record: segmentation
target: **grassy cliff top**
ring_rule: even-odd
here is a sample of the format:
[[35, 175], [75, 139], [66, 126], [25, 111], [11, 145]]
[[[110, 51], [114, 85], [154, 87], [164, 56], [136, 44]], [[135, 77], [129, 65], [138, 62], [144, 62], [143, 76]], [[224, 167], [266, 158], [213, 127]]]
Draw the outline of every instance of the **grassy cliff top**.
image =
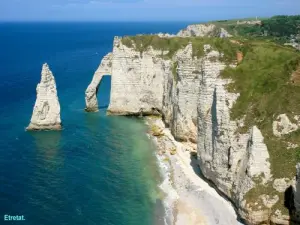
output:
[[150, 46], [156, 50], [168, 51], [168, 54], [162, 57], [170, 58], [180, 49], [182, 49], [192, 42], [193, 50], [193, 56], [200, 57], [204, 56], [204, 48], [203, 48], [205, 44], [210, 44], [212, 48], [221, 52], [224, 53], [224, 61], [231, 61], [236, 59], [236, 51], [242, 51], [246, 46], [242, 46], [235, 42], [233, 42], [229, 39], [213, 38], [189, 37], [185, 38], [181, 37], [163, 38], [156, 35], [142, 35], [138, 36], [126, 36], [122, 38], [122, 44], [128, 47], [133, 48], [137, 51], [141, 53], [147, 50]]

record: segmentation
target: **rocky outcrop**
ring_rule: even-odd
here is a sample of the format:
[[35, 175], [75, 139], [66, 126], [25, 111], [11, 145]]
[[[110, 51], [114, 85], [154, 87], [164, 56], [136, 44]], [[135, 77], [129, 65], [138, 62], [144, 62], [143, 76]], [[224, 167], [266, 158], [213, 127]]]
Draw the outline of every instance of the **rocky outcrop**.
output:
[[228, 31], [223, 28], [220, 28], [220, 36], [218, 37], [222, 38], [226, 38], [234, 36], [232, 35], [231, 35]]
[[296, 185], [295, 184], [295, 179], [289, 180], [291, 179], [286, 178], [283, 178], [279, 179], [274, 179], [273, 186], [274, 189], [279, 192], [282, 193], [286, 191], [288, 187]]
[[156, 34], [160, 37], [167, 38], [177, 37], [176, 36], [175, 34], [163, 33], [160, 33]]
[[[213, 37], [228, 38], [233, 36], [226, 29], [222, 27], [218, 27], [214, 24], [192, 24], [194, 25], [190, 25], [185, 28], [181, 30], [176, 34], [162, 33], [163, 32], [157, 33], [152, 33], [148, 35], [156, 35], [159, 37], [164, 38], [183, 37]], [[142, 36], [146, 34], [144, 34], [138, 34], [135, 36]]]
[[30, 123], [26, 130], [61, 130], [60, 106], [58, 98], [55, 80], [53, 75], [47, 64], [43, 64], [41, 75], [41, 80], [36, 89], [37, 93], [37, 96]]
[[223, 28], [219, 28], [215, 26], [217, 25], [211, 24], [195, 24], [187, 26], [185, 29], [179, 31], [176, 36], [183, 37], [219, 37], [223, 38], [227, 37], [231, 37], [233, 35], [231, 35]]
[[[297, 130], [299, 128], [299, 124], [297, 121], [297, 124], [291, 122], [286, 114], [282, 114], [277, 117], [277, 118], [273, 123], [273, 134], [278, 137], [285, 135]], [[294, 120], [298, 121], [298, 116], [295, 116]]]
[[261, 183], [265, 184], [266, 183], [271, 179], [270, 164], [269, 159], [269, 153], [266, 145], [264, 142], [264, 138], [262, 135], [261, 131], [255, 126], [253, 126], [250, 135], [251, 135], [249, 140], [248, 143], [247, 149], [249, 153], [247, 154], [249, 157], [248, 165], [247, 169], [247, 173], [251, 178], [260, 177], [261, 179]]
[[111, 72], [112, 64], [112, 59], [113, 55], [112, 53], [108, 53], [102, 60], [100, 64], [100, 65], [96, 71], [90, 84], [86, 90], [85, 94], [86, 108], [85, 110], [90, 112], [94, 112], [98, 111], [97, 91], [103, 76], [106, 75], [111, 75], [112, 71]]
[[179, 31], [177, 35], [177, 36], [184, 37], [199, 36], [197, 37], [211, 36], [213, 32], [216, 28], [216, 26], [212, 24], [193, 24], [188, 26], [184, 29]]

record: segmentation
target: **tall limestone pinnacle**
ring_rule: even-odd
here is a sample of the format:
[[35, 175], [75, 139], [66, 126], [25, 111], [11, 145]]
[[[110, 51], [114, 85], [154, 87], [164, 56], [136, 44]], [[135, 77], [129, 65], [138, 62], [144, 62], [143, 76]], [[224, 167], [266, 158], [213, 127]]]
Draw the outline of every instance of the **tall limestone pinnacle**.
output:
[[36, 92], [37, 90], [37, 96], [30, 123], [26, 130], [61, 130], [60, 106], [57, 94], [56, 85], [54, 77], [47, 63], [44, 63], [42, 69], [41, 76], [41, 80], [37, 87]]

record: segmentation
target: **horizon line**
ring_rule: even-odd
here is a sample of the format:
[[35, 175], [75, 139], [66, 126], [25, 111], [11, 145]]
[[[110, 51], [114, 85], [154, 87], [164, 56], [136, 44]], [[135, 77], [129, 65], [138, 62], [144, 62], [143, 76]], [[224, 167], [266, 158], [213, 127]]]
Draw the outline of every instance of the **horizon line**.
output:
[[[200, 19], [176, 20], [163, 20], [165, 19], [159, 20], [5, 20], [0, 20], [0, 23], [36, 23], [53, 22], [57, 23], [66, 22], [77, 22], [75, 23], [83, 22], [81, 23], [90, 22], [95, 22], [93, 23], [100, 22], [122, 22], [126, 23], [131, 22], [139, 23], [150, 22], [197, 22], [195, 21], [202, 22], [218, 21], [227, 20], [236, 20], [240, 19], [241, 20], [257, 18], [260, 19], [270, 18], [274, 16], [280, 16], [278, 15], [274, 15], [270, 16], [258, 16], [238, 17], [226, 18], [210, 19]], [[293, 15], [285, 15], [288, 16], [295, 16]], [[299, 14], [294, 14], [297, 15]]]

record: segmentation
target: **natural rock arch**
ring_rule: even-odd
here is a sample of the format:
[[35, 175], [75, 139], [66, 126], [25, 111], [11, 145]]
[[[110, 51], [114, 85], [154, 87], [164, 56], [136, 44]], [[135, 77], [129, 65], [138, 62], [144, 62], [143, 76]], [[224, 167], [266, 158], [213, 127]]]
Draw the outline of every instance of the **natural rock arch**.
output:
[[100, 65], [96, 71], [91, 82], [86, 90], [85, 95], [86, 106], [85, 110], [89, 112], [97, 112], [98, 110], [98, 105], [97, 94], [99, 86], [104, 75], [111, 75], [112, 73], [112, 58], [113, 54], [112, 53], [108, 53], [102, 60]]

